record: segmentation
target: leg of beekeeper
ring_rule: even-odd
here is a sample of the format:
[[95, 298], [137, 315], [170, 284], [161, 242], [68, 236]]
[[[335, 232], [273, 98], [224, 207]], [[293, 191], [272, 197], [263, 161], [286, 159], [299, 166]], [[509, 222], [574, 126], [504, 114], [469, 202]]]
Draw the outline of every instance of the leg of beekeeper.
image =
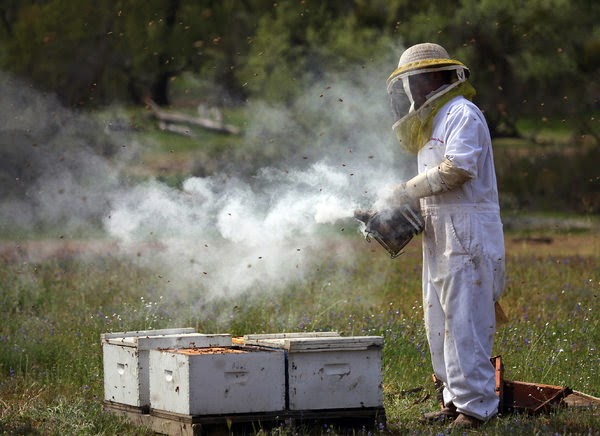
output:
[[426, 213], [426, 224], [424, 236], [424, 279], [423, 288], [425, 319], [434, 372], [445, 383], [444, 404], [454, 403], [458, 411], [483, 420], [497, 414], [498, 398], [495, 393], [495, 371], [489, 360], [491, 356], [495, 326], [493, 303], [494, 299], [494, 266], [485, 252], [485, 235], [476, 235], [481, 228], [476, 214]]
[[423, 240], [423, 275], [422, 279], [423, 293], [424, 323], [429, 346], [433, 369], [438, 379], [445, 383], [447, 379], [444, 355], [445, 321], [445, 315], [441, 306], [438, 289], [431, 277], [435, 276], [437, 268], [435, 262], [435, 245], [431, 241], [435, 239], [431, 228], [432, 216], [425, 216], [425, 232]]

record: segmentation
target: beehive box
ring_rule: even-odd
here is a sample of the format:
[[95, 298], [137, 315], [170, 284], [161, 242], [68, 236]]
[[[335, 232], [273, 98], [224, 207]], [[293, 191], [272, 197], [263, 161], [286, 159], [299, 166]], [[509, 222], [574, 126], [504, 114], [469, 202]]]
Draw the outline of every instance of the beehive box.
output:
[[171, 348], [225, 346], [231, 345], [231, 335], [226, 334], [210, 335], [195, 333], [193, 328], [153, 330], [107, 333], [101, 335], [103, 354], [104, 382], [104, 400], [108, 402], [122, 404], [145, 410], [150, 408], [149, 381], [149, 350], [156, 348]]
[[254, 344], [260, 346], [281, 348], [287, 352], [288, 394], [288, 408], [295, 411], [309, 410], [361, 408], [383, 408], [382, 381], [381, 371], [383, 338], [379, 336], [338, 337], [334, 336], [296, 337], [279, 337], [272, 335], [252, 335], [245, 337], [246, 344]]
[[282, 350], [264, 349], [244, 347], [202, 349], [150, 350], [150, 395], [151, 411], [156, 410], [185, 415], [209, 415], [238, 414], [258, 412], [276, 412], [285, 410], [285, 354]]

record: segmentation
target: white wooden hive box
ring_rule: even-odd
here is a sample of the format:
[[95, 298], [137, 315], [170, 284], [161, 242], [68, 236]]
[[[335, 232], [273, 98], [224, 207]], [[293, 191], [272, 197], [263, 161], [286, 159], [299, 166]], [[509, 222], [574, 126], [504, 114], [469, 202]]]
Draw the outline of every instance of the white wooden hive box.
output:
[[275, 412], [285, 410], [285, 354], [283, 350], [265, 349], [245, 347], [231, 347], [222, 349], [190, 350], [150, 350], [150, 397], [151, 409], [192, 416], [231, 414], [259, 412]]
[[379, 336], [336, 337], [328, 336], [316, 337], [260, 338], [260, 335], [251, 335], [246, 343], [262, 346], [282, 348], [287, 351], [288, 394], [290, 411], [383, 407], [382, 376], [382, 354], [383, 338]]
[[149, 379], [149, 350], [157, 348], [179, 348], [225, 346], [231, 346], [231, 335], [227, 334], [210, 335], [206, 334], [194, 333], [194, 328], [181, 328], [177, 329], [150, 330], [112, 333], [106, 333], [101, 335], [103, 354], [104, 382], [104, 400], [144, 409], [150, 408]]

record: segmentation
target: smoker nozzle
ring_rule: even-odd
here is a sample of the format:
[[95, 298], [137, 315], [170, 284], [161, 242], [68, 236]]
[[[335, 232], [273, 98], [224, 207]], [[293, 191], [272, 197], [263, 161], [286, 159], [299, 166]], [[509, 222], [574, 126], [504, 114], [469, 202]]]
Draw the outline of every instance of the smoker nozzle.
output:
[[359, 209], [354, 211], [354, 218], [366, 224], [369, 220], [376, 212], [372, 210], [361, 210]]

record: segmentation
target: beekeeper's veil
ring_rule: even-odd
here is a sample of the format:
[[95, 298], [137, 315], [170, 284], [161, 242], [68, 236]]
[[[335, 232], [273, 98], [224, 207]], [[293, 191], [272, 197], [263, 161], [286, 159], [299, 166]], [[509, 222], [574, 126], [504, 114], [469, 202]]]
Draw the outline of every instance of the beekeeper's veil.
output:
[[[424, 146], [429, 139], [433, 117], [444, 104], [458, 95], [463, 95], [471, 100], [475, 94], [475, 90], [466, 81], [469, 75], [469, 70], [462, 62], [450, 58], [447, 52], [442, 46], [432, 43], [421, 43], [413, 46], [404, 51], [400, 58], [398, 67], [390, 76], [387, 81], [387, 90], [390, 97], [394, 120], [393, 129], [401, 145], [408, 150], [415, 153]], [[416, 109], [409, 84], [410, 77], [419, 74], [430, 73], [437, 71], [451, 71], [451, 77], [448, 83], [428, 94], [425, 103]]]

